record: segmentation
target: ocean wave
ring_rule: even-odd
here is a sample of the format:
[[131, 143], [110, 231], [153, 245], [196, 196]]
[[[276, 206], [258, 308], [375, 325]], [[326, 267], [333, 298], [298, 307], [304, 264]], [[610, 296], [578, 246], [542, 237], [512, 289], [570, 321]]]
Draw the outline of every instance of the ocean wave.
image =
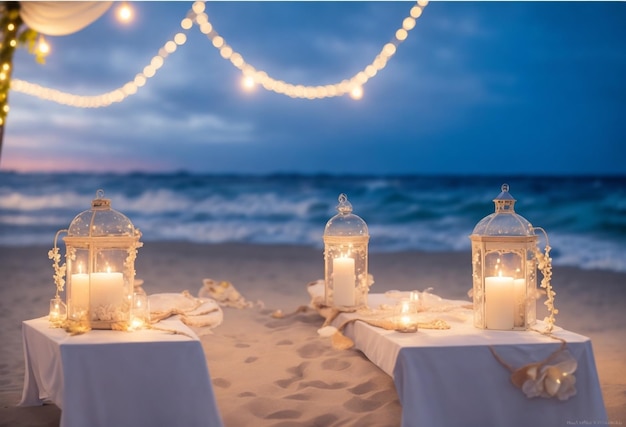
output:
[[0, 245], [20, 245], [52, 242], [57, 230], [66, 228], [76, 215], [89, 208], [97, 189], [103, 188], [114, 209], [126, 214], [142, 232], [144, 241], [179, 240], [206, 243], [240, 242], [244, 243], [289, 244], [322, 247], [322, 236], [325, 224], [336, 213], [337, 197], [342, 192], [347, 194], [355, 212], [369, 224], [371, 253], [406, 250], [443, 251], [470, 251], [469, 236], [478, 221], [494, 211], [492, 200], [499, 194], [501, 184], [506, 181], [511, 185], [510, 193], [517, 198], [516, 211], [534, 225], [542, 227], [549, 233], [555, 264], [626, 272], [626, 177], [517, 177], [506, 179], [501, 177], [339, 176], [270, 175], [266, 176], [168, 174], [21, 174], [0, 172]]

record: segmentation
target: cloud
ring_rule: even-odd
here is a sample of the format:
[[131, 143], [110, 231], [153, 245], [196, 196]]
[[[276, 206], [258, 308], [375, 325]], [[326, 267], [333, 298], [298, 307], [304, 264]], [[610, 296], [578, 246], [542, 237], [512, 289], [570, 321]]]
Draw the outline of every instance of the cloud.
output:
[[[286, 97], [260, 88], [246, 93], [240, 87], [240, 74], [194, 26], [187, 33], [187, 42], [167, 58], [162, 68], [134, 95], [121, 102], [102, 109], [80, 110], [12, 92], [1, 167], [40, 158], [38, 165], [75, 165], [93, 167], [238, 171], [363, 171], [424, 172], [485, 171], [484, 160], [499, 150], [515, 160], [516, 170], [553, 170], [551, 163], [520, 160], [515, 147], [523, 145], [525, 152], [568, 152], [559, 158], [561, 170], [576, 170], [590, 157], [589, 170], [624, 170], [614, 155], [588, 157], [589, 152], [608, 153], [626, 138], [626, 127], [618, 118], [625, 105], [626, 54], [621, 42], [626, 36], [626, 10], [620, 2], [432, 2], [384, 69], [366, 84], [364, 98], [358, 102], [346, 97], [311, 101]], [[399, 26], [413, 4], [402, 2], [207, 2], [207, 12], [216, 29], [251, 64], [278, 79], [312, 85], [334, 83], [353, 75], [369, 64]], [[176, 31], [191, 5], [180, 2], [137, 2], [139, 20], [129, 28], [116, 27], [107, 16], [74, 36], [53, 38], [53, 54], [42, 67], [23, 51], [16, 55], [14, 77], [77, 94], [97, 94], [110, 91], [133, 79]], [[567, 141], [580, 145], [574, 151]]]

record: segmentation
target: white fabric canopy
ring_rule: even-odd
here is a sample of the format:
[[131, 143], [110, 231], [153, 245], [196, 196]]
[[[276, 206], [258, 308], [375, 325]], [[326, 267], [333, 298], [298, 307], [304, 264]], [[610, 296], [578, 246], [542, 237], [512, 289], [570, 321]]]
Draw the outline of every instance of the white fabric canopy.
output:
[[22, 1], [20, 4], [20, 15], [25, 24], [30, 28], [42, 34], [56, 36], [66, 35], [74, 33], [84, 28], [92, 23], [105, 13], [109, 9], [113, 3], [112, 1]]

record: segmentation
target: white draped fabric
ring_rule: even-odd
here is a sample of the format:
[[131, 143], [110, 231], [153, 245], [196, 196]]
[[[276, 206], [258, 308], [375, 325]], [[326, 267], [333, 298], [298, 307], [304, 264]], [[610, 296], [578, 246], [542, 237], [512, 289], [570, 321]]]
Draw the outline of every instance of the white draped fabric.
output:
[[[157, 426], [222, 427], [223, 423], [217, 406], [202, 345], [192, 330], [174, 317], [159, 322], [158, 326], [164, 330], [141, 330], [130, 332], [95, 330], [83, 335], [72, 336], [62, 329], [50, 327], [47, 317], [22, 322], [26, 372], [21, 406], [39, 405], [50, 400], [62, 409], [60, 427], [153, 427]], [[180, 332], [174, 334], [165, 330]]]
[[30, 28], [42, 34], [54, 36], [59, 36], [71, 34], [81, 30], [92, 23], [100, 17], [110, 8], [113, 3], [112, 1], [22, 1], [20, 4], [20, 15], [26, 25]]
[[[532, 426], [565, 426], [573, 424], [607, 424], [607, 416], [599, 383], [591, 342], [589, 338], [558, 328], [553, 334], [567, 341], [567, 347], [577, 363], [576, 380], [577, 394], [564, 401], [553, 398], [529, 398], [509, 381], [510, 372], [499, 364], [488, 348], [493, 346], [505, 361], [515, 367], [520, 367], [529, 363], [544, 360], [560, 346], [559, 342], [532, 331], [503, 331], [481, 330], [473, 327], [471, 318], [441, 312], [435, 314], [449, 323], [452, 329], [442, 330], [423, 329], [415, 333], [405, 334], [372, 326], [363, 322], [350, 323], [343, 331], [368, 358], [393, 378], [402, 406], [402, 427], [481, 426], [525, 427]], [[374, 308], [384, 304], [394, 304], [382, 294], [369, 294], [369, 306]], [[342, 313], [333, 323], [336, 327], [356, 315], [351, 313]]]

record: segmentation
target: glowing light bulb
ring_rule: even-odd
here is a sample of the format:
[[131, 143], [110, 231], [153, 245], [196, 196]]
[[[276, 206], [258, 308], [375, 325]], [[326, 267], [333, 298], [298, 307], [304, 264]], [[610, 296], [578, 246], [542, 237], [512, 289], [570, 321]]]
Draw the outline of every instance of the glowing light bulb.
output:
[[46, 56], [50, 51], [50, 46], [45, 39], [43, 35], [40, 35], [37, 43], [37, 47], [36, 48], [38, 52], [44, 56]]
[[[295, 98], [304, 98], [313, 99], [340, 96], [348, 94], [355, 100], [361, 99], [363, 95], [363, 86], [383, 69], [394, 54], [399, 44], [406, 40], [408, 33], [416, 26], [416, 19], [422, 16], [423, 9], [430, 0], [418, 0], [395, 33], [396, 37], [392, 43], [385, 44], [374, 60], [351, 78], [345, 79], [340, 82], [323, 86], [308, 86], [300, 84], [292, 84], [276, 79], [247, 63], [241, 54], [236, 52], [213, 28], [205, 11], [204, 1], [196, 0], [193, 4], [191, 13], [181, 20], [181, 28], [185, 31], [189, 30], [195, 23], [219, 52], [223, 59], [230, 61], [243, 75], [241, 85], [249, 91], [259, 85], [267, 90]], [[144, 86], [147, 80], [154, 76], [167, 57], [174, 52], [187, 41], [187, 34], [180, 32], [162, 46], [149, 65], [130, 82], [117, 89], [96, 96], [81, 96], [59, 91], [17, 79], [12, 80], [10, 89], [62, 104], [82, 108], [95, 108], [106, 107], [113, 103], [122, 101], [128, 96], [136, 93], [138, 88]], [[133, 18], [134, 12], [128, 1], [120, 1], [115, 13], [120, 21], [129, 21]], [[8, 80], [8, 70], [0, 70], [0, 81]], [[46, 54], [51, 50], [47, 43], [38, 54]], [[17, 47], [17, 39], [8, 39], [9, 46]], [[14, 29], [13, 24], [9, 24], [9, 30]]]
[[242, 85], [244, 89], [248, 90], [252, 90], [255, 86], [255, 82], [253, 78], [249, 76], [245, 76], [242, 81]]
[[362, 98], [363, 94], [363, 90], [361, 86], [356, 86], [351, 89], [350, 94], [351, 97], [356, 100], [360, 100]]
[[118, 19], [122, 22], [127, 23], [131, 21], [133, 17], [133, 10], [128, 3], [124, 1], [120, 5], [117, 10], [117, 15]]

